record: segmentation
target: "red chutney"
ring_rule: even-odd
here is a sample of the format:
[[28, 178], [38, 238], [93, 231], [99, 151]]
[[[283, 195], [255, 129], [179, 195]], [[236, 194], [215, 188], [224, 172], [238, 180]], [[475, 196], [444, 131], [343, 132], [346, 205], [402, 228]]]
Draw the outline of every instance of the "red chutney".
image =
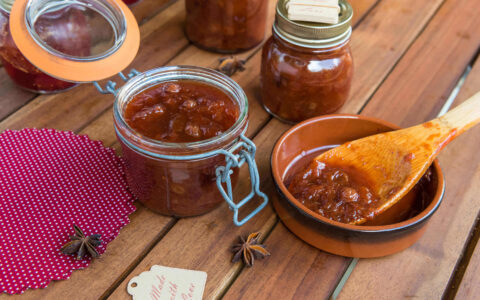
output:
[[[165, 215], [183, 217], [199, 215], [208, 212], [224, 202], [216, 183], [216, 168], [226, 165], [225, 156], [221, 154], [213, 155], [208, 153], [218, 150], [230, 150], [247, 127], [246, 98], [239, 87], [227, 91], [225, 86], [230, 84], [231, 79], [218, 73], [187, 67], [179, 67], [174, 70], [164, 70], [160, 68], [153, 76], [176, 76], [186, 70], [192, 76], [204, 76], [205, 71], [213, 79], [211, 84], [182, 78], [158, 84], [145, 90], [141, 89], [142, 83], [137, 83], [140, 92], [134, 96], [120, 96], [114, 107], [115, 115], [121, 115], [126, 125], [116, 116], [115, 125], [125, 161], [127, 180], [132, 193], [148, 208]], [[236, 184], [239, 170], [235, 168], [231, 174], [232, 186]], [[203, 155], [202, 158], [182, 160], [176, 158], [187, 155]], [[159, 141], [153, 144], [148, 138]], [[164, 142], [176, 143], [168, 146]], [[188, 142], [196, 142], [189, 146]], [[138, 148], [130, 146], [134, 143]], [[164, 156], [159, 159], [158, 154]]]
[[353, 74], [353, 60], [350, 47], [351, 25], [353, 10], [346, 0], [339, 0], [340, 13], [338, 23], [334, 24], [295, 21], [288, 19], [288, 8], [289, 0], [278, 0], [275, 19], [272, 31], [272, 36], [268, 39], [263, 48], [261, 66], [261, 92], [263, 105], [268, 112], [283, 121], [294, 123], [317, 116], [334, 112], [341, 108], [349, 96]]
[[123, 0], [124, 3], [128, 5], [132, 5], [135, 4], [141, 0]]
[[374, 217], [374, 211], [379, 201], [378, 197], [372, 193], [371, 185], [362, 174], [360, 171], [342, 166], [327, 165], [321, 162], [315, 160], [303, 170], [295, 174], [288, 187], [293, 196], [309, 209], [335, 221], [346, 223], [350, 223], [364, 218], [371, 219]]
[[[42, 72], [33, 65], [24, 57], [15, 44], [12, 38], [9, 27], [9, 14], [3, 10], [0, 10], [0, 57], [7, 73], [12, 80], [19, 86], [30, 91], [44, 93], [49, 93], [56, 92], [71, 88], [78, 84], [60, 80], [52, 77]], [[85, 16], [79, 10], [67, 8], [62, 11], [54, 14], [48, 14], [35, 22], [35, 29], [41, 38], [49, 45], [53, 48], [64, 53], [77, 56], [88, 56], [90, 51], [90, 38]]]
[[162, 83], [146, 90], [137, 95], [128, 103], [124, 113], [125, 120], [130, 127], [147, 137], [164, 142], [177, 143], [185, 143], [202, 141], [219, 135], [231, 128], [238, 118], [239, 114], [239, 107], [232, 98], [218, 88], [197, 81], [183, 81]]
[[349, 41], [331, 48], [321, 49], [314, 49], [297, 46], [289, 43], [274, 33], [272, 37], [265, 44], [263, 49], [261, 71], [261, 88], [263, 105], [270, 113], [284, 121], [295, 123], [316, 116], [332, 113], [340, 109], [348, 98], [353, 76], [353, 61]]
[[268, 6], [268, 1], [264, 0], [186, 0], [186, 33], [188, 38], [197, 45], [212, 51], [233, 53], [248, 49], [257, 45], [264, 39], [265, 35]]
[[429, 205], [435, 192], [432, 188], [431, 182], [435, 180], [431, 166], [410, 192], [406, 195], [393, 207], [378, 215], [373, 215], [374, 208], [379, 204], [379, 198], [371, 191], [372, 182], [359, 170], [347, 166], [330, 164], [326, 165], [313, 159], [332, 147], [328, 146], [308, 152], [293, 161], [286, 178], [285, 185], [293, 196], [309, 209], [327, 218], [344, 223], [351, 223], [356, 220], [365, 218], [368, 220], [362, 225], [385, 225], [403, 221], [418, 215]]

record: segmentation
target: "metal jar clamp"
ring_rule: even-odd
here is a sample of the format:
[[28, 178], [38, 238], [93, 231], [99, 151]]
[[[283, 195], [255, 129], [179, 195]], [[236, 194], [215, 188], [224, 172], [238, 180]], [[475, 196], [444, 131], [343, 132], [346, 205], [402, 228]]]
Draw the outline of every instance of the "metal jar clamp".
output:
[[[152, 156], [159, 159], [183, 161], [202, 159], [218, 155], [225, 156], [225, 166], [218, 166], [215, 172], [217, 188], [224, 199], [228, 204], [233, 213], [233, 221], [236, 226], [242, 226], [254, 216], [260, 212], [268, 203], [268, 196], [264, 193], [260, 191], [260, 180], [257, 166], [255, 160], [256, 148], [255, 144], [242, 133], [234, 145], [227, 150], [223, 149], [218, 149], [199, 154], [189, 155], [167, 155], [149, 152], [135, 145], [121, 136], [116, 128], [117, 134], [128, 147], [145, 155]], [[241, 200], [236, 203], [233, 198], [233, 192], [231, 180], [231, 176], [233, 173], [233, 168], [239, 168], [246, 163], [248, 165], [251, 184], [251, 189], [249, 194]], [[263, 199], [262, 203], [246, 216], [239, 221], [239, 210], [257, 195]], [[100, 93], [117, 95], [116, 83], [112, 81], [108, 81], [103, 89], [97, 81], [93, 83]], [[143, 74], [133, 68], [126, 76], [120, 72], [119, 77], [126, 82], [133, 77]]]

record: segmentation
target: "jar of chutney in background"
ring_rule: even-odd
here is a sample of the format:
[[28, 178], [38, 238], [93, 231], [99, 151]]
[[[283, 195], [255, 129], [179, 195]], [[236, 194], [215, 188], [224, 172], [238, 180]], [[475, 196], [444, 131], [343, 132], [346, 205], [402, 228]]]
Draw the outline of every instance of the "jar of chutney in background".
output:
[[295, 123], [315, 116], [332, 113], [340, 109], [348, 98], [353, 75], [353, 61], [350, 48], [351, 24], [353, 13], [352, 7], [344, 0], [339, 0], [340, 12], [338, 24], [330, 24], [292, 21], [288, 19], [287, 8], [288, 0], [278, 0], [272, 37], [266, 42], [263, 48], [261, 70], [261, 91], [263, 106], [272, 115], [285, 122]]
[[[17, 47], [11, 35], [9, 21], [11, 8], [15, 0], [0, 0], [0, 57], [6, 72], [13, 81], [19, 86], [29, 91], [39, 93], [51, 93], [63, 91], [71, 88], [77, 85], [77, 83], [60, 80], [49, 75], [41, 71], [29, 62], [22, 54]], [[60, 13], [47, 14], [42, 18], [31, 20], [28, 15], [26, 16], [31, 24], [35, 24], [34, 29], [36, 35], [54, 49], [70, 55], [83, 56], [89, 56], [91, 39], [86, 18], [80, 11], [74, 9], [66, 8]]]
[[225, 53], [234, 53], [249, 49], [261, 43], [265, 36], [267, 13], [269, 1], [265, 0], [186, 0], [186, 24], [185, 30], [188, 39], [196, 45], [200, 47], [211, 51]]

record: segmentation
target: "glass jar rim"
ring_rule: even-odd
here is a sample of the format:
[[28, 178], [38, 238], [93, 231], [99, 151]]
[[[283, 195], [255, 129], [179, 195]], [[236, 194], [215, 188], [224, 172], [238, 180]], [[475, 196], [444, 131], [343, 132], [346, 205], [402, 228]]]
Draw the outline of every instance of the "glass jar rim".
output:
[[9, 14], [12, 6], [15, 1], [16, 0], [0, 0], [0, 9]]
[[[87, 62], [95, 61], [103, 59], [115, 53], [123, 44], [126, 38], [127, 28], [126, 18], [122, 10], [115, 1], [102, 0], [98, 1], [86, 0], [65, 0], [61, 1], [55, 0], [29, 0], [26, 5], [25, 12], [25, 24], [29, 33], [39, 46], [49, 53], [58, 57], [74, 61]], [[96, 55], [82, 57], [70, 55], [57, 50], [48, 45], [38, 34], [35, 29], [35, 23], [39, 17], [53, 9], [66, 7], [76, 5], [96, 11], [99, 14], [110, 24], [114, 35], [114, 44], [108, 49]]]
[[[132, 144], [138, 150], [148, 155], [154, 156], [157, 154], [177, 149], [183, 152], [187, 155], [192, 153], [192, 151], [199, 151], [202, 149], [216, 150], [213, 146], [224, 141], [229, 141], [238, 135], [242, 134], [248, 122], [248, 100], [246, 95], [242, 88], [233, 80], [229, 77], [217, 71], [211, 69], [194, 66], [171, 66], [156, 68], [139, 74], [132, 78], [123, 86], [119, 90], [115, 98], [113, 107], [114, 115], [115, 129], [120, 139], [126, 139], [125, 134], [127, 134], [129, 139], [127, 144]], [[239, 117], [231, 127], [220, 135], [204, 140], [195, 142], [179, 143], [164, 142], [159, 140], [152, 139], [143, 135], [129, 126], [126, 121], [123, 114], [123, 108], [134, 96], [147, 89], [160, 83], [179, 80], [191, 80], [203, 82], [215, 86], [228, 94], [236, 101], [240, 109]]]

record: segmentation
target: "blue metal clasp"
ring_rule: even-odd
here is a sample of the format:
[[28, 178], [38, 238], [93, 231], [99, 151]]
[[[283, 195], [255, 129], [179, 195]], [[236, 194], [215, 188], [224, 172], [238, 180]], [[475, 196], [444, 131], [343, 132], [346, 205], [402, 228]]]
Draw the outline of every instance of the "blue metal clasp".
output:
[[[260, 212], [268, 203], [268, 196], [264, 193], [260, 191], [260, 180], [257, 166], [255, 161], [256, 145], [249, 139], [242, 134], [237, 142], [230, 150], [220, 149], [214, 150], [210, 152], [191, 155], [175, 156], [160, 154], [145, 153], [144, 149], [140, 148], [126, 140], [121, 140], [131, 148], [141, 153], [163, 159], [184, 161], [189, 160], [203, 159], [210, 156], [219, 155], [224, 155], [226, 164], [216, 168], [216, 181], [218, 189], [234, 214], [233, 219], [234, 224], [238, 226], [242, 226], [254, 216]], [[250, 193], [243, 199], [236, 204], [233, 200], [233, 195], [231, 179], [233, 172], [232, 168], [239, 168], [246, 163], [250, 171], [251, 189]], [[257, 195], [263, 199], [262, 203], [245, 217], [239, 221], [239, 210]], [[116, 87], [116, 82], [108, 81], [103, 89], [98, 82], [93, 82], [98, 91], [103, 94], [112, 94], [116, 96], [119, 90]], [[142, 73], [132, 68], [126, 77], [121, 71], [119, 74], [120, 78], [126, 82], [133, 77]], [[117, 130], [117, 136], [121, 136]]]
[[[105, 88], [102, 88], [98, 82], [93, 82], [94, 85], [100, 93], [105, 94], [112, 94], [116, 96], [118, 90], [116, 87], [116, 82], [112, 81], [108, 81], [105, 86]], [[141, 73], [141, 72], [138, 71], [134, 69], [130, 69], [132, 70], [126, 76], [121, 72], [118, 73], [118, 74], [122, 80], [126, 82], [133, 77]]]
[[[256, 145], [253, 142], [242, 134], [238, 143], [231, 149], [223, 154], [226, 156], [226, 165], [217, 167], [216, 171], [217, 181], [217, 186], [221, 194], [230, 207], [234, 214], [233, 221], [236, 226], [242, 226], [254, 216], [260, 212], [268, 203], [268, 196], [264, 193], [260, 191], [260, 180], [257, 166], [255, 160]], [[232, 168], [240, 168], [245, 163], [247, 163], [249, 170], [251, 182], [251, 191], [246, 197], [237, 203], [233, 202], [233, 195], [231, 179], [230, 177], [233, 172]], [[238, 219], [239, 210], [255, 196], [257, 195], [263, 198], [263, 202], [254, 210], [241, 220]], [[225, 190], [224, 183], [226, 187]]]

